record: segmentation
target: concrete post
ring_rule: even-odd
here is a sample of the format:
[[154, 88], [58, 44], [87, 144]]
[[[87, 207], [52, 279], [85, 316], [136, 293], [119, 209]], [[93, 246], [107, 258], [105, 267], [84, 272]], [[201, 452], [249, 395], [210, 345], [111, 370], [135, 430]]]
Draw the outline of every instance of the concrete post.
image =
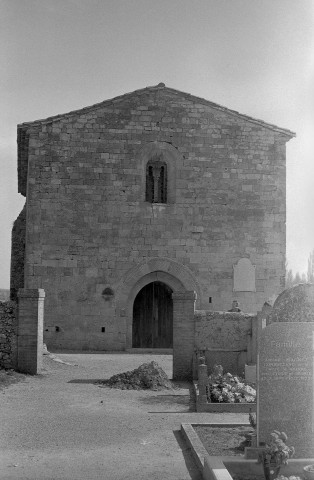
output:
[[260, 339], [262, 334], [262, 330], [266, 327], [267, 321], [267, 320], [263, 311], [262, 309], [262, 311], [257, 313], [257, 321], [256, 319], [257, 326], [256, 331], [257, 329], [257, 355], [259, 351], [259, 347]]
[[200, 357], [199, 362], [200, 362], [198, 366], [198, 380], [199, 398], [199, 402], [205, 404], [208, 402], [207, 397], [206, 387], [208, 386], [208, 377], [207, 366], [205, 363], [205, 357]]
[[44, 306], [44, 301], [45, 293], [43, 289], [20, 289], [18, 292], [18, 337], [17, 341], [18, 347], [18, 354], [17, 365], [18, 371], [34, 375], [39, 373], [42, 367], [43, 345], [43, 328]]
[[248, 334], [247, 337], [247, 364], [251, 364], [252, 362], [252, 338], [251, 334]]
[[257, 352], [258, 332], [258, 327], [257, 314], [256, 316], [252, 318], [252, 357], [251, 362], [254, 364], [256, 364], [257, 360]]
[[181, 292], [175, 292], [172, 294], [173, 302], [173, 379], [192, 379], [192, 364], [193, 358], [195, 337], [194, 314], [196, 295], [195, 291], [185, 291]]

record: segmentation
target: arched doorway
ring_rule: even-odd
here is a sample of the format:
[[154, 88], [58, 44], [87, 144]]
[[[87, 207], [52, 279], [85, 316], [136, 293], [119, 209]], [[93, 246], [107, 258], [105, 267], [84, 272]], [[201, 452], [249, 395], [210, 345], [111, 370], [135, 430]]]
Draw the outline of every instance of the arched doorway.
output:
[[163, 282], [156, 281], [148, 284], [141, 289], [135, 298], [133, 308], [132, 348], [172, 348], [173, 344], [173, 312], [172, 289]]

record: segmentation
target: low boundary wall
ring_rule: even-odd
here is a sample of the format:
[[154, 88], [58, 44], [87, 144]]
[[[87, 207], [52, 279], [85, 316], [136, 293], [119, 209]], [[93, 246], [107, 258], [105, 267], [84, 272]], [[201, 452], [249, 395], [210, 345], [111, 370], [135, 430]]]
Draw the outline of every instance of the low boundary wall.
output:
[[246, 364], [256, 364], [257, 355], [258, 315], [239, 312], [194, 311], [195, 334], [193, 366], [193, 378], [197, 379], [197, 368], [199, 356], [205, 357], [206, 363], [210, 371], [215, 364], [223, 365], [224, 371], [243, 376]]

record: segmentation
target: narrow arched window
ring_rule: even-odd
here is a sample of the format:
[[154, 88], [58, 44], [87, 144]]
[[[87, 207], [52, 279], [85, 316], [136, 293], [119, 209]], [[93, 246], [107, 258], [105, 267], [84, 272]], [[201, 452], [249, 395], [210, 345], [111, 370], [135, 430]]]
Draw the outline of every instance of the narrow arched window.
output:
[[146, 201], [153, 203], [167, 203], [167, 164], [158, 158], [157, 159], [153, 159], [148, 162], [146, 168]]

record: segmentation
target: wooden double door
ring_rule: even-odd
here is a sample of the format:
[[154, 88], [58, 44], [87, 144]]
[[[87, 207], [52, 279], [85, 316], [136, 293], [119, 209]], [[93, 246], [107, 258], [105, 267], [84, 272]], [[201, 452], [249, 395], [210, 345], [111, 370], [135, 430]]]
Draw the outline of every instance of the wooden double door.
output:
[[173, 344], [173, 309], [172, 290], [165, 284], [161, 282], [152, 282], [144, 287], [137, 295], [134, 302], [133, 313], [132, 346], [135, 348], [172, 348]]

